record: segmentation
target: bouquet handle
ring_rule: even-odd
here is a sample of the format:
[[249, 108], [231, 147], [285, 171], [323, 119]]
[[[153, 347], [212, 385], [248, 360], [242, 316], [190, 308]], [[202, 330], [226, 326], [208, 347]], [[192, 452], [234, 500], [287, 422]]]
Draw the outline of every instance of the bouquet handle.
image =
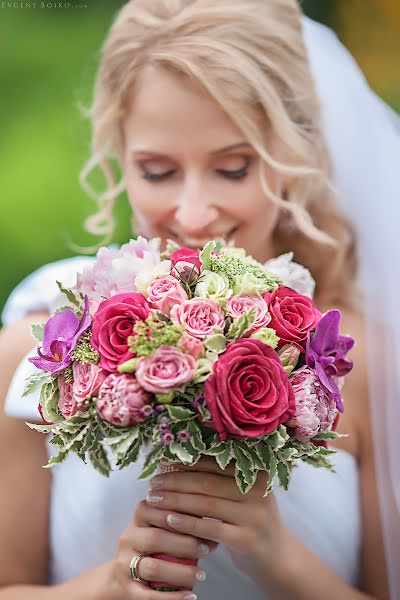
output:
[[[152, 557], [170, 562], [187, 565], [197, 566], [199, 560], [197, 559], [182, 558], [162, 553], [153, 553]], [[180, 587], [171, 587], [171, 584], [163, 582], [150, 582], [150, 587], [159, 591], [166, 591], [170, 592], [175, 591], [179, 591], [186, 588], [186, 586]], [[158, 474], [174, 471], [179, 471], [183, 469], [180, 469], [178, 464], [173, 464], [164, 459], [160, 463], [158, 469]]]

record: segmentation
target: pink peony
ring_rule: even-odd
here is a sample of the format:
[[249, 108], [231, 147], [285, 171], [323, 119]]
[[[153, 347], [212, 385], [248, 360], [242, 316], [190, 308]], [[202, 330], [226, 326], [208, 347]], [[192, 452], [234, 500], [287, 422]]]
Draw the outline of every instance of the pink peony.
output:
[[78, 404], [91, 397], [95, 394], [106, 377], [106, 373], [98, 365], [89, 363], [85, 364], [75, 361], [72, 366], [74, 379], [72, 387], [73, 395], [75, 400]]
[[178, 348], [187, 353], [191, 355], [196, 361], [200, 357], [203, 352], [204, 348], [202, 343], [199, 339], [187, 334], [185, 331], [178, 342]]
[[188, 296], [182, 286], [176, 278], [170, 275], [169, 275], [155, 279], [154, 281], [150, 286], [147, 292], [147, 301], [151, 307], [159, 310], [169, 316], [172, 308], [175, 304], [180, 304], [184, 301], [188, 300]]
[[132, 240], [118, 248], [103, 247], [99, 249], [94, 264], [84, 268], [77, 278], [77, 288], [83, 293], [89, 295], [91, 312], [95, 312], [102, 301], [117, 294], [136, 291], [135, 278], [139, 273], [151, 271], [161, 262], [158, 239], [148, 240], [139, 236], [136, 240]]
[[147, 391], [157, 393], [165, 393], [181, 385], [189, 382], [193, 377], [196, 365], [195, 359], [191, 355], [183, 353], [173, 346], [161, 346], [153, 354], [146, 358], [139, 360], [136, 369], [136, 377], [141, 386]]
[[78, 404], [73, 394], [72, 384], [66, 383], [64, 377], [59, 377], [58, 380], [59, 394], [59, 398], [58, 407], [64, 418], [68, 418], [72, 416], [77, 412], [78, 408]]
[[307, 340], [308, 332], [314, 329], [321, 318], [321, 313], [314, 305], [310, 298], [284, 286], [280, 286], [274, 293], [266, 292], [262, 295], [268, 304], [271, 317], [270, 326], [275, 330], [280, 339], [278, 346], [279, 348], [287, 343], [295, 343], [304, 353]]
[[213, 365], [213, 374], [206, 380], [204, 390], [206, 405], [211, 414], [213, 426], [222, 441], [228, 438], [257, 438], [273, 431], [293, 415], [295, 408], [294, 394], [286, 372], [284, 371], [277, 353], [269, 346], [255, 339], [245, 338], [231, 343], [226, 350]]
[[151, 396], [147, 392], [143, 390], [134, 376], [126, 374], [117, 374], [111, 373], [103, 382], [100, 387], [96, 404], [97, 411], [101, 418], [108, 422], [118, 426], [126, 426], [138, 424], [144, 422], [148, 416], [148, 411], [147, 407], [151, 401]]
[[294, 429], [294, 436], [300, 440], [307, 441], [319, 434], [331, 428], [338, 414], [334, 397], [320, 382], [314, 370], [307, 366], [303, 366], [291, 375], [290, 380], [294, 391], [295, 399], [295, 414], [285, 424]]
[[171, 320], [178, 325], [185, 325], [187, 334], [200, 339], [203, 339], [214, 334], [216, 330], [223, 331], [225, 322], [223, 313], [218, 302], [210, 299], [200, 298], [193, 298], [173, 307], [171, 311]]
[[259, 329], [267, 326], [271, 320], [271, 316], [268, 311], [268, 305], [264, 298], [256, 296], [238, 295], [240, 296], [233, 296], [228, 303], [228, 315], [235, 319], [239, 317], [252, 308], [256, 308], [256, 319], [251, 329], [245, 335], [249, 335]]
[[134, 328], [137, 321], [144, 320], [152, 313], [143, 294], [133, 293], [118, 294], [109, 299], [102, 302], [99, 308], [93, 317], [91, 345], [95, 349], [100, 353], [100, 364], [103, 369], [108, 372], [116, 371], [119, 365], [134, 357], [128, 346], [128, 337], [135, 335]]

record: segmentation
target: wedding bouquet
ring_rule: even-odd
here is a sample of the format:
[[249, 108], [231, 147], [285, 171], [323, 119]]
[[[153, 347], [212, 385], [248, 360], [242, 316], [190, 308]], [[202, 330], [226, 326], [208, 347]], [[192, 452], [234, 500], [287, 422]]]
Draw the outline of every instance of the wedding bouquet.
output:
[[142, 449], [147, 452], [139, 480], [153, 475], [162, 460], [192, 466], [204, 455], [214, 457], [222, 470], [233, 460], [237, 485], [243, 494], [252, 488], [259, 471], [268, 471], [267, 495], [276, 481], [287, 490], [292, 469], [298, 460], [333, 470], [326, 441], [339, 436], [334, 430], [343, 407], [340, 390], [344, 376], [353, 368], [346, 356], [355, 340], [339, 334], [340, 311], [334, 309], [322, 315], [312, 302], [313, 281], [307, 269], [292, 262], [290, 253], [261, 265], [243, 250], [212, 240], [200, 251], [180, 247], [170, 241], [163, 253], [158, 239], [147, 240], [140, 237], [118, 248], [101, 248], [93, 264], [83, 270], [72, 290], [57, 282], [67, 301], [45, 323], [32, 325], [32, 332], [38, 342], [37, 356], [29, 359], [40, 370], [26, 380], [24, 395], [40, 389], [39, 409], [45, 424], [28, 424], [31, 428], [52, 435], [50, 442], [58, 447], [58, 454], [51, 457], [47, 466], [63, 462], [71, 451], [106, 475], [137, 460]]

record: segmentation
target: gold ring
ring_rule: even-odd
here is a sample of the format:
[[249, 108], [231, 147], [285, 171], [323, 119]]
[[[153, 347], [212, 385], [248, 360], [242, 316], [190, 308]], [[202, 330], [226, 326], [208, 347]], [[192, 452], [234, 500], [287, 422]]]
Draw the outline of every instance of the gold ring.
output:
[[144, 554], [137, 554], [135, 555], [134, 555], [130, 563], [130, 572], [133, 580], [136, 581], [147, 582], [141, 578], [138, 574], [138, 567], [140, 560], [144, 557], [148, 555]]

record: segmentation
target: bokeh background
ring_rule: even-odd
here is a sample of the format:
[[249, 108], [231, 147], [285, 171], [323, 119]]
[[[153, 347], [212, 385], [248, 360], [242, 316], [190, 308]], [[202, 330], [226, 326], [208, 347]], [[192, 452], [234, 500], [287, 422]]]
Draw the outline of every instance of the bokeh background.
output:
[[[88, 245], [98, 241], [84, 233], [82, 225], [84, 218], [94, 210], [94, 204], [79, 187], [78, 174], [89, 154], [89, 125], [79, 111], [79, 105], [87, 106], [90, 102], [92, 85], [98, 62], [99, 49], [116, 10], [124, 4], [124, 0], [69, 0], [69, 7], [60, 8], [57, 2], [0, 2], [0, 160], [1, 190], [0, 246], [1, 254], [0, 310], [11, 291], [22, 278], [43, 264], [74, 254], [67, 241], [70, 235], [77, 244]], [[357, 60], [371, 85], [387, 102], [400, 112], [400, 0], [305, 0], [301, 3], [306, 14], [332, 27]], [[130, 238], [129, 211], [126, 198], [122, 194], [115, 209], [118, 222], [115, 242], [122, 243]]]

